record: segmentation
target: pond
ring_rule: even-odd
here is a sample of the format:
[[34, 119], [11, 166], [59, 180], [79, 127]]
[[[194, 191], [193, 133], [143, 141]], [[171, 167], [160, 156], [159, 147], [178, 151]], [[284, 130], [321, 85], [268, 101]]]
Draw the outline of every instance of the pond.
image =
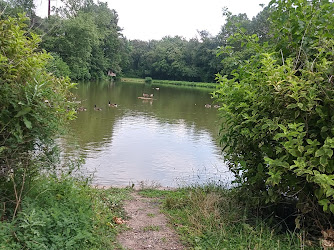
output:
[[[126, 186], [142, 182], [146, 184], [159, 184], [165, 187], [173, 187], [211, 182], [218, 182], [229, 183], [232, 176], [224, 163], [217, 137], [220, 125], [217, 109], [213, 108], [206, 108], [205, 104], [212, 103], [209, 90], [175, 87], [170, 85], [144, 84], [125, 82], [92, 82], [88, 83], [80, 83], [75, 93], [82, 102], [82, 106], [88, 110], [77, 113], [77, 119], [70, 123], [70, 134], [60, 141], [67, 155], [79, 155], [84, 159], [83, 168], [86, 173], [93, 174], [93, 184], [111, 186]], [[137, 97], [143, 97], [143, 93], [153, 95], [153, 99], [144, 100]], [[117, 107], [108, 106], [109, 100], [111, 104], [117, 103]]]

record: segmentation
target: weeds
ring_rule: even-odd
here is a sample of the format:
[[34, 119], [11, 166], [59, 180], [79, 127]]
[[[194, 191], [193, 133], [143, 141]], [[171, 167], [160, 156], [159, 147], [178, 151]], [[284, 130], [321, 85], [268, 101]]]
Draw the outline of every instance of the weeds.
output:
[[238, 199], [239, 195], [236, 189], [230, 190], [211, 186], [205, 187], [195, 187], [180, 189], [174, 191], [170, 191], [163, 194], [164, 200], [163, 210], [168, 216], [183, 240], [192, 246], [196, 249], [310, 249], [317, 248], [316, 243], [312, 246], [301, 237], [301, 233], [291, 232], [282, 232], [276, 231], [268, 226], [265, 221], [251, 214], [247, 210]]
[[[123, 201], [130, 198], [131, 189], [114, 189], [100, 190], [92, 188], [85, 183], [69, 177], [60, 178], [50, 177], [42, 177], [34, 183], [22, 202], [22, 207], [14, 221], [1, 221], [0, 226], [0, 249], [110, 249], [121, 248], [116, 241], [116, 235], [120, 230], [124, 230], [126, 226], [117, 224], [113, 218], [126, 218], [122, 206]], [[172, 224], [180, 235], [182, 240], [195, 249], [315, 249], [320, 247], [316, 244], [306, 240], [303, 233], [289, 232], [281, 232], [268, 226], [265, 220], [255, 216], [240, 202], [238, 189], [229, 189], [219, 188], [212, 185], [204, 187], [193, 187], [183, 188], [171, 191], [151, 189], [146, 189], [139, 191], [142, 196], [162, 199], [162, 208]], [[159, 226], [148, 225], [144, 228], [144, 232], [161, 230]], [[153, 217], [154, 213], [147, 215]]]
[[123, 217], [122, 200], [127, 199], [129, 192], [127, 189], [121, 189], [97, 190], [80, 181], [69, 177], [60, 178], [43, 176], [34, 182], [31, 189], [22, 201], [22, 208], [13, 222], [0, 222], [0, 249], [113, 249], [117, 246], [116, 241], [117, 232], [124, 226], [116, 225], [113, 220], [113, 216]]

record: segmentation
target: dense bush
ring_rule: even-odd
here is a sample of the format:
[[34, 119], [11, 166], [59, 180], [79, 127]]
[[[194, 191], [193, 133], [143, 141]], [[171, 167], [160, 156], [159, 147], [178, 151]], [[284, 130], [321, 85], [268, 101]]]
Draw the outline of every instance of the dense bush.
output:
[[15, 216], [25, 190], [24, 186], [29, 184], [33, 177], [43, 169], [52, 167], [54, 163], [55, 149], [53, 145], [53, 139], [63, 124], [73, 116], [70, 89], [75, 85], [66, 78], [57, 78], [46, 71], [45, 67], [50, 57], [46, 52], [38, 50], [39, 37], [27, 30], [26, 24], [27, 19], [22, 16], [18, 18], [9, 17], [4, 20], [0, 20], [0, 45], [1, 49], [0, 56], [0, 209], [0, 218]]
[[[257, 204], [284, 202], [295, 204], [300, 214], [311, 216], [320, 228], [331, 225], [332, 219], [321, 220], [325, 217], [329, 218], [334, 211], [334, 162], [333, 158], [334, 140], [334, 40], [334, 25], [333, 21], [334, 7], [330, 0], [299, 0], [289, 1], [277, 0], [270, 3], [271, 38], [266, 46], [259, 46], [256, 36], [245, 37], [240, 33], [235, 35], [230, 39], [247, 41], [246, 49], [252, 48], [256, 52], [249, 60], [242, 62], [233, 74], [233, 80], [218, 74], [217, 79], [220, 83], [220, 89], [215, 92], [215, 96], [222, 106], [220, 112], [224, 118], [221, 133], [221, 142], [224, 146], [225, 157], [231, 169], [237, 177], [236, 181], [251, 194]], [[321, 214], [321, 209], [326, 212]], [[301, 217], [296, 217], [298, 222]]]

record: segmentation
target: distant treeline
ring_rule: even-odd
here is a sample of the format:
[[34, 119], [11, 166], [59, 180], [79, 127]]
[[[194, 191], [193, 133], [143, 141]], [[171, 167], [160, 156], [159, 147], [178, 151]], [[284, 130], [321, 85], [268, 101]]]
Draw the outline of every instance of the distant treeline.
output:
[[233, 15], [226, 10], [222, 11], [226, 18], [226, 22], [217, 36], [212, 36], [206, 30], [198, 32], [198, 38], [187, 40], [179, 36], [171, 37], [167, 36], [159, 40], [144, 41], [136, 40], [129, 40], [124, 37], [121, 29], [118, 25], [118, 15], [116, 11], [108, 7], [107, 3], [98, 2], [97, 4], [89, 0], [64, 0], [62, 7], [53, 9], [49, 18], [41, 18], [36, 15], [33, 0], [0, 0], [1, 19], [10, 16], [16, 16], [24, 11], [30, 19], [30, 25], [35, 33], [42, 35], [42, 42], [40, 47], [50, 53], [53, 57], [49, 64], [49, 70], [57, 76], [70, 76], [73, 80], [96, 79], [105, 78], [109, 73], [114, 73], [118, 76], [138, 77], [142, 78], [147, 76], [158, 79], [188, 81], [215, 82], [215, 73], [229, 74], [238, 67], [235, 60], [245, 60], [249, 56], [242, 48], [242, 44], [234, 44], [233, 51], [241, 53], [234, 53], [235, 58], [231, 59], [231, 53], [217, 56], [220, 47], [224, 47], [227, 43], [227, 39], [236, 33], [241, 32], [248, 34], [257, 34], [260, 39], [265, 42], [269, 26], [267, 20], [268, 12], [266, 8], [251, 21], [245, 14]]
[[[134, 40], [128, 41], [128, 49], [129, 57], [128, 62], [122, 70], [126, 75], [132, 77], [142, 77], [150, 76], [154, 79], [176, 80], [183, 81], [215, 82], [215, 75], [219, 72], [224, 75], [231, 75], [232, 71], [236, 69], [238, 64], [236, 61], [246, 60], [250, 55], [243, 47], [241, 43], [235, 43], [230, 49], [229, 53], [221, 53], [221, 48], [226, 46], [230, 37], [237, 33], [243, 33], [247, 35], [255, 34], [260, 38], [260, 42], [266, 42], [269, 29], [269, 23], [268, 19], [269, 11], [267, 7], [255, 17], [251, 21], [246, 14], [232, 15], [228, 10], [223, 10], [223, 14], [226, 18], [226, 22], [222, 27], [218, 35], [214, 36], [204, 30], [198, 32], [198, 37], [187, 40], [178, 36], [173, 37], [167, 36], [159, 40], [144, 41], [138, 40]], [[234, 41], [229, 41], [230, 45]]]

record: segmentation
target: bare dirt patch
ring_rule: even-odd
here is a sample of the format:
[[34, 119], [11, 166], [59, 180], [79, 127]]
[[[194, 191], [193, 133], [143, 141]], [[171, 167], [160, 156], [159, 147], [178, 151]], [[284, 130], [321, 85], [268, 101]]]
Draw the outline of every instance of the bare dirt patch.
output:
[[124, 204], [124, 208], [129, 218], [126, 223], [129, 229], [118, 236], [118, 240], [124, 249], [140, 250], [143, 249], [178, 249], [186, 249], [186, 247], [182, 245], [177, 234], [168, 224], [167, 218], [161, 213], [159, 207], [161, 201], [157, 198], [146, 198], [141, 196], [136, 192], [132, 193], [133, 198]]

